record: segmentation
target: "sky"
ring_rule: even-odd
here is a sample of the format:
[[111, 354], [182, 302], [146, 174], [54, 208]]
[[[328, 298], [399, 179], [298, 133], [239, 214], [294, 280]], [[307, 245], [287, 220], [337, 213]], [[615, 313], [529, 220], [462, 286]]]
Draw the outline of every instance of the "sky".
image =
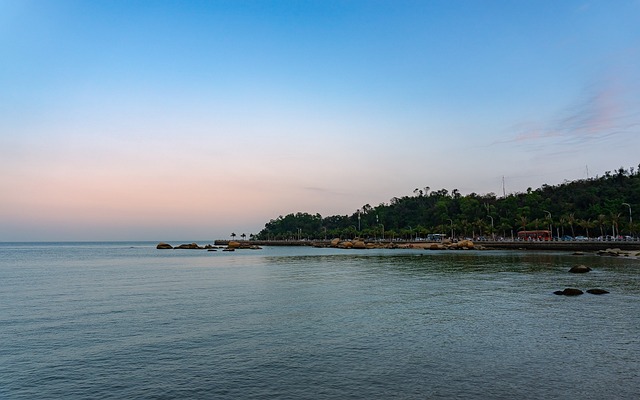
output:
[[376, 205], [413, 193], [414, 188], [458, 189], [461, 194], [513, 193], [640, 165], [640, 0], [547, 0], [189, 1], [80, 1], [0, 0], [0, 241], [133, 240], [227, 240], [231, 233], [258, 233], [271, 218], [301, 211], [324, 216], [351, 214], [365, 204]]

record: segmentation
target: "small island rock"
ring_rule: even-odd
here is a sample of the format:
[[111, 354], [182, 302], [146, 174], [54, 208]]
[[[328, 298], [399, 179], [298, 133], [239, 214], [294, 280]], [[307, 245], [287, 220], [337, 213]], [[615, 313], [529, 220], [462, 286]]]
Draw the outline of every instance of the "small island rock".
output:
[[584, 293], [580, 290], [575, 288], [566, 288], [562, 291], [556, 291], [553, 293], [557, 295], [574, 296], [581, 295]]
[[174, 249], [172, 248], [174, 247], [169, 244], [164, 242], [160, 242], [156, 247], [158, 249]]
[[588, 267], [584, 265], [578, 265], [573, 267], [568, 271], [571, 273], [586, 273], [592, 270]]

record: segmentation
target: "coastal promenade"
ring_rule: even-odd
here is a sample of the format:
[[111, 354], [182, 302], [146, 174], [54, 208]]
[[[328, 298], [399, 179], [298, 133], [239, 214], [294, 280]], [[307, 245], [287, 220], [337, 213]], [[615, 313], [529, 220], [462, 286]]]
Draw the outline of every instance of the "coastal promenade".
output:
[[[476, 241], [473, 243], [486, 249], [536, 250], [555, 251], [597, 251], [615, 248], [625, 251], [636, 250], [640, 251], [640, 240], [620, 241], [607, 241], [588, 240], [584, 241]], [[303, 246], [330, 247], [331, 240], [280, 240], [262, 241], [258, 240], [246, 241], [239, 240], [238, 243], [244, 243], [261, 246]], [[420, 248], [438, 242], [413, 241], [377, 241], [374, 243], [381, 244], [404, 246], [411, 245], [416, 248]], [[216, 240], [213, 244], [221, 246], [226, 246], [231, 240]]]

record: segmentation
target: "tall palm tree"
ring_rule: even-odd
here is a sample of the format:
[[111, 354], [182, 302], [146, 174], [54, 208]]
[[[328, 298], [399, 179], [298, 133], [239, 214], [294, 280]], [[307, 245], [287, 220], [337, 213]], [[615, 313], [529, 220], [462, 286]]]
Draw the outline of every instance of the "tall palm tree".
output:
[[521, 216], [520, 217], [520, 222], [522, 229], [520, 230], [525, 231], [526, 231], [526, 226], [528, 221], [527, 216], [523, 215]]
[[602, 237], [604, 238], [605, 234], [603, 229], [606, 224], [606, 216], [603, 214], [599, 214], [597, 218], [597, 222], [600, 228], [601, 236]]
[[241, 236], [244, 241], [246, 237], [246, 235], [247, 234], [243, 233], [239, 236]]
[[586, 237], [589, 238], [589, 227], [590, 229], [593, 225], [590, 218], [586, 220], [582, 220], [578, 221], [578, 225], [584, 229], [585, 229], [586, 233]]
[[230, 236], [231, 236], [232, 240], [235, 239], [236, 235], [233, 231]]
[[621, 214], [619, 213], [611, 213], [611, 219], [613, 232], [613, 236], [616, 237], [619, 233], [619, 222]]
[[572, 232], [572, 236], [575, 237], [574, 226], [574, 225], [576, 222], [575, 214], [574, 213], [570, 213], [567, 220]]
[[567, 218], [564, 216], [563, 216], [559, 219], [559, 223], [561, 228], [561, 235], [563, 236], [565, 235], [564, 228], [566, 226], [567, 222]]

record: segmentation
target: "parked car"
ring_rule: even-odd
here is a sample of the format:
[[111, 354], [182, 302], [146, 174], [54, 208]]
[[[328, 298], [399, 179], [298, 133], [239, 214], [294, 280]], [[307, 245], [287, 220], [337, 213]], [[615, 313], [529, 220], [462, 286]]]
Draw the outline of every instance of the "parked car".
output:
[[577, 241], [585, 241], [589, 240], [589, 238], [584, 236], [576, 236], [575, 239]]

